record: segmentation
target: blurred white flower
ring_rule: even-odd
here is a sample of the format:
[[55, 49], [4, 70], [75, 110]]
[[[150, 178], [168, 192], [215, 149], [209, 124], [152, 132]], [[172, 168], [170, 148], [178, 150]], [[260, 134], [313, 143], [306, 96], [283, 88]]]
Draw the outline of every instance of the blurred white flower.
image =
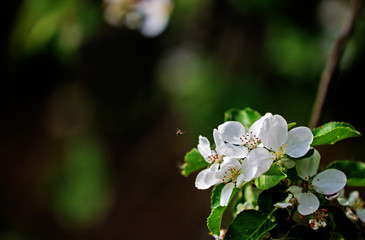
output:
[[349, 198], [348, 199], [343, 196], [343, 194], [340, 195], [340, 197], [338, 197], [338, 202], [343, 206], [348, 207], [346, 214], [350, 219], [357, 220], [352, 211], [350, 210], [352, 209], [354, 210], [358, 218], [363, 222], [365, 222], [365, 202], [360, 198], [359, 193], [358, 191], [353, 191], [349, 194]]
[[111, 25], [116, 27], [120, 27], [124, 25], [130, 29], [138, 29], [141, 33], [143, 35], [147, 37], [155, 37], [159, 35], [164, 31], [168, 24], [173, 5], [171, 0], [104, 0], [105, 8], [104, 13], [104, 17], [107, 22]]

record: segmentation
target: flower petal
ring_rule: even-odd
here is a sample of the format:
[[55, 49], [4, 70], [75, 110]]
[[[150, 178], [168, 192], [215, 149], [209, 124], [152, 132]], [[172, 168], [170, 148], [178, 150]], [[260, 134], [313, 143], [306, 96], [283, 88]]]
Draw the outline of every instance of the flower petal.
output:
[[313, 179], [312, 184], [315, 188], [317, 192], [326, 195], [331, 195], [341, 190], [346, 184], [347, 179], [345, 174], [343, 172], [336, 169], [328, 169], [316, 175]]
[[227, 143], [223, 145], [219, 147], [220, 148], [216, 150], [222, 155], [223, 155], [227, 156], [231, 158], [244, 158], [248, 155], [249, 151], [247, 148], [241, 145], [235, 145]]
[[217, 184], [221, 182], [221, 180], [217, 178], [216, 177], [217, 171], [215, 166], [216, 164], [209, 168], [205, 169], [200, 172], [199, 173], [196, 178], [195, 185], [196, 188], [203, 190], [210, 188], [212, 186]]
[[234, 187], [234, 183], [233, 182], [229, 182], [231, 183], [226, 184], [223, 188], [221, 192], [220, 205], [223, 206], [227, 206], [232, 193]]
[[292, 194], [293, 192], [294, 197], [297, 198], [297, 196], [303, 192], [303, 188], [296, 186], [292, 186], [288, 189]]
[[250, 128], [250, 133], [251, 131], [253, 135], [260, 136], [262, 125], [265, 120], [266, 119], [271, 117], [273, 115], [270, 113], [266, 113], [266, 114], [256, 121], [254, 122]]
[[276, 207], [282, 208], [286, 208], [293, 205], [294, 204], [290, 203], [290, 199], [291, 200], [293, 196], [292, 194], [288, 194], [288, 195], [284, 201], [279, 202], [273, 205]]
[[[248, 167], [246, 168], [257, 168], [257, 170], [253, 178], [257, 178], [269, 170], [273, 162], [273, 157], [272, 155], [267, 149], [263, 148], [256, 148], [251, 151], [247, 157], [245, 161], [247, 161]], [[247, 169], [243, 170], [245, 172], [250, 169]]]
[[355, 210], [357, 215], [360, 219], [361, 221], [365, 223], [365, 209], [361, 208], [359, 208]]
[[317, 173], [318, 168], [320, 161], [320, 155], [317, 150], [314, 149], [314, 151], [312, 155], [307, 158], [299, 159], [296, 160], [296, 169], [299, 177], [302, 179], [307, 181]]
[[306, 127], [298, 127], [293, 129], [288, 132], [288, 138], [286, 144], [287, 144], [286, 151], [287, 154], [292, 157], [297, 158], [304, 156], [308, 151], [313, 140], [313, 135], [310, 129]]
[[353, 191], [349, 194], [348, 202], [349, 200], [350, 205], [354, 205], [357, 199], [361, 198], [360, 197], [359, 191], [355, 191], [357, 190]]
[[298, 194], [296, 198], [297, 198], [299, 204], [298, 208], [298, 212], [302, 215], [305, 216], [311, 214], [316, 211], [319, 207], [320, 203], [318, 199], [314, 194], [310, 192], [305, 192], [307, 193], [302, 193]]
[[211, 154], [211, 149], [209, 140], [205, 137], [201, 136], [199, 136], [199, 143], [197, 147], [200, 153], [207, 162], [208, 156], [212, 155]]
[[237, 177], [237, 181], [236, 183], [237, 187], [240, 187], [244, 182], [248, 182], [252, 180], [255, 176], [258, 170], [258, 167], [256, 166], [250, 166], [248, 163], [247, 159], [244, 159], [241, 166], [241, 174]]
[[259, 137], [264, 146], [268, 148], [276, 151], [287, 141], [288, 135], [288, 127], [287, 123], [283, 117], [279, 115], [274, 115], [270, 117], [265, 119], [262, 125], [261, 132]]
[[222, 135], [222, 139], [226, 142], [234, 144], [240, 144], [243, 142], [239, 139], [243, 136], [246, 135], [247, 132], [245, 128], [240, 122], [236, 121], [228, 121], [218, 126], [218, 132]]

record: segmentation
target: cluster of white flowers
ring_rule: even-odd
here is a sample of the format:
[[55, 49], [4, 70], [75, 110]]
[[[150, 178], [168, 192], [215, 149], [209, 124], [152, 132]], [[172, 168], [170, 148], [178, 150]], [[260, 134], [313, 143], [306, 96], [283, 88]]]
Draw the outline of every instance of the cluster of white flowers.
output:
[[141, 33], [143, 35], [147, 37], [153, 37], [157, 36], [163, 32], [167, 26], [170, 16], [172, 9], [172, 0], [104, 0], [105, 9], [104, 12], [104, 17], [107, 22], [115, 27], [119, 27], [124, 25], [130, 29], [138, 29]]
[[199, 189], [207, 189], [212, 186], [223, 182], [225, 185], [221, 193], [220, 203], [223, 207], [227, 205], [234, 187], [240, 187], [245, 183], [259, 177], [269, 170], [274, 161], [278, 162], [287, 160], [291, 158], [298, 158], [304, 156], [310, 148], [313, 138], [311, 130], [306, 127], [296, 127], [289, 131], [287, 122], [282, 116], [267, 113], [251, 125], [249, 132], [239, 121], [227, 121], [214, 129], [213, 134], [215, 145], [215, 150], [211, 149], [209, 140], [205, 137], [199, 136], [198, 150], [204, 158], [210, 165], [207, 169], [201, 171], [196, 178], [195, 186]]
[[[319, 195], [323, 195], [326, 200], [337, 198], [339, 191], [343, 189], [346, 184], [347, 179], [344, 173], [336, 169], [327, 169], [317, 174], [321, 155], [315, 149], [310, 148], [313, 140], [313, 135], [310, 129], [306, 127], [298, 127], [288, 130], [288, 124], [282, 116], [267, 113], [252, 124], [248, 131], [242, 123], [235, 121], [226, 121], [213, 131], [215, 149], [211, 149], [211, 145], [207, 137], [199, 136], [198, 150], [209, 166], [198, 174], [194, 185], [199, 189], [207, 189], [217, 184], [224, 183], [220, 198], [220, 206], [226, 206], [230, 199], [234, 188], [238, 188], [267, 172], [274, 163], [284, 168], [295, 168], [299, 178], [288, 187], [288, 197], [282, 202], [276, 203], [274, 207], [283, 208], [292, 207], [295, 203], [300, 216], [310, 216], [309, 224], [314, 229], [326, 226], [327, 213], [325, 209], [319, 209], [320, 205]], [[361, 219], [365, 213], [363, 201], [355, 200], [355, 195], [350, 195], [350, 200], [342, 200], [342, 204], [356, 210]], [[313, 153], [307, 154], [310, 149]]]
[[340, 191], [341, 195], [337, 199], [340, 204], [345, 207], [346, 207], [346, 214], [348, 218], [353, 220], [356, 221], [359, 219], [363, 222], [365, 223], [365, 203], [360, 197], [360, 195], [358, 191], [353, 191], [350, 193], [348, 198], [343, 197], [343, 191]]

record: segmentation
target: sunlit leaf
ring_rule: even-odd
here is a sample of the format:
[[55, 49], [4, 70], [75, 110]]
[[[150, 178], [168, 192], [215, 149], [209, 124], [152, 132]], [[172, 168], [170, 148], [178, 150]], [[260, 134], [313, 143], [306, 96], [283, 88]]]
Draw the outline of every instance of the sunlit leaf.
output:
[[263, 174], [258, 178], [257, 179], [256, 178], [254, 182], [258, 189], [265, 190], [275, 186], [276, 185], [283, 179], [287, 177], [287, 175], [281, 171], [281, 169], [278, 165], [274, 165], [274, 163], [267, 172]]
[[229, 227], [225, 236], [224, 240], [257, 240], [261, 238], [266, 233], [272, 229], [277, 225], [276, 220], [272, 215], [272, 213], [268, 214], [253, 210], [246, 210], [237, 215], [237, 216]]
[[208, 166], [208, 164], [201, 155], [199, 151], [195, 148], [192, 149], [192, 150], [185, 154], [185, 162], [182, 167], [182, 172], [181, 172], [184, 176], [188, 176], [192, 173], [196, 171], [198, 171]]
[[[220, 202], [221, 192], [223, 188], [226, 184], [222, 183], [215, 186], [212, 191], [211, 202], [211, 213], [208, 218], [207, 221], [207, 225], [209, 230], [215, 235], [219, 235], [221, 227], [221, 223], [224, 211], [226, 210], [227, 206], [220, 206]], [[227, 205], [228, 205], [231, 200], [235, 194], [237, 190], [238, 189], [233, 189], [231, 197]]]
[[314, 137], [311, 145], [314, 146], [329, 144], [333, 144], [341, 140], [348, 138], [361, 136], [361, 134], [350, 124], [342, 122], [329, 122], [317, 128], [314, 128], [312, 131]]
[[231, 109], [225, 112], [225, 115], [224, 120], [227, 121], [238, 121], [242, 123], [245, 127], [247, 129], [249, 129], [253, 123], [261, 117], [261, 115], [256, 111], [250, 108], [246, 108], [242, 110], [235, 109]]

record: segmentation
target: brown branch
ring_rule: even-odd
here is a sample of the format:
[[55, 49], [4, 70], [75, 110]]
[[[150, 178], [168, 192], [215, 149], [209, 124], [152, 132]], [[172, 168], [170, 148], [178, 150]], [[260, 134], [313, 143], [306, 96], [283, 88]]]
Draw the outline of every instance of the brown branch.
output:
[[327, 60], [326, 65], [322, 73], [320, 82], [317, 94], [315, 103], [313, 109], [311, 119], [309, 125], [310, 129], [316, 127], [319, 121], [327, 93], [328, 88], [330, 83], [334, 78], [336, 72], [337, 72], [341, 58], [343, 54], [346, 45], [353, 31], [355, 22], [362, 4], [362, 0], [352, 0], [351, 3], [349, 16], [342, 29], [333, 47]]

